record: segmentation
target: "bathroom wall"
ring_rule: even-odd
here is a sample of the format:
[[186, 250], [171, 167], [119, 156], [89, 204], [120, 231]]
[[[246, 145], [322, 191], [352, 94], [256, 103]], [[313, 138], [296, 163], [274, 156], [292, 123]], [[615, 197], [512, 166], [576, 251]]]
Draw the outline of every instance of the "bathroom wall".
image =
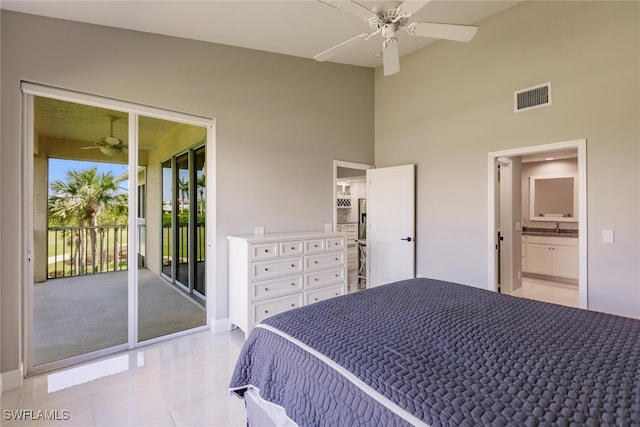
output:
[[[563, 159], [547, 161], [523, 162], [521, 175], [522, 181], [522, 222], [523, 226], [533, 228], [551, 228], [555, 227], [555, 222], [545, 221], [533, 221], [529, 219], [530, 199], [530, 176], [537, 176], [552, 175], [572, 173], [578, 174], [578, 165], [577, 158], [571, 158], [569, 159]], [[578, 222], [561, 222], [560, 225], [562, 229], [578, 229]]]

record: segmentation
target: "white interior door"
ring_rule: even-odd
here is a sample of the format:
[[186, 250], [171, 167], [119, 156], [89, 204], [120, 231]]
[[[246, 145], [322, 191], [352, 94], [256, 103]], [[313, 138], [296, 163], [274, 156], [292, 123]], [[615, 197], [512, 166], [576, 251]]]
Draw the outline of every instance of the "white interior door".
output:
[[415, 277], [415, 164], [367, 170], [367, 220], [368, 224], [367, 237], [367, 278], [367, 287], [372, 287], [396, 281]]

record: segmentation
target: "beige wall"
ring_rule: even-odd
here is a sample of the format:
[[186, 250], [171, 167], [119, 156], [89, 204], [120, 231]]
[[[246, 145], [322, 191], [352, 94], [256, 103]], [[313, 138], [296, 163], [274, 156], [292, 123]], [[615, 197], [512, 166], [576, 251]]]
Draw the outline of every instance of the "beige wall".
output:
[[20, 185], [20, 79], [199, 115], [216, 119], [217, 191], [217, 272], [208, 272], [207, 279], [214, 289], [208, 297], [214, 299], [215, 319], [227, 317], [227, 235], [253, 232], [254, 225], [263, 225], [267, 232], [321, 229], [333, 219], [333, 159], [373, 164], [374, 73], [371, 69], [326, 63], [257, 51], [70, 22], [2, 11], [2, 113], [0, 178], [2, 185], [1, 233], [3, 238], [2, 262], [0, 266], [2, 313], [1, 372], [14, 372], [19, 368], [22, 279], [21, 207]]
[[[375, 155], [377, 166], [417, 163], [417, 271], [426, 276], [446, 279], [486, 288], [488, 277], [488, 188], [487, 153], [520, 147], [587, 138], [588, 217], [588, 297], [590, 309], [640, 317], [640, 161], [640, 2], [526, 2], [482, 22], [476, 38], [468, 44], [438, 42], [401, 60], [401, 73], [390, 77], [382, 77], [380, 70], [376, 71]], [[513, 91], [552, 81], [553, 105], [517, 114], [513, 113]], [[615, 244], [601, 243], [602, 229], [615, 229]]]

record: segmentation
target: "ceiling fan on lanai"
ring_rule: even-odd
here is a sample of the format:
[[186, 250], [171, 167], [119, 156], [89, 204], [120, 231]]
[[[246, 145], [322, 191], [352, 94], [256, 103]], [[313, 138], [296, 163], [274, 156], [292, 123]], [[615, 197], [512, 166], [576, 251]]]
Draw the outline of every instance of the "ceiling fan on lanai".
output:
[[[94, 144], [93, 146], [81, 147], [81, 149], [99, 149], [103, 153], [111, 157], [121, 153], [128, 153], [128, 146], [120, 139], [113, 136], [113, 125], [118, 119], [118, 117], [112, 116], [106, 116], [110, 123], [110, 134]], [[139, 145], [137, 149], [144, 150], [154, 150], [158, 148], [154, 146]]]
[[371, 9], [363, 5], [363, 2], [340, 0], [317, 0], [320, 2], [344, 11], [368, 22], [373, 32], [361, 34], [343, 42], [324, 51], [313, 57], [318, 61], [324, 61], [369, 40], [375, 35], [381, 33], [383, 40], [382, 48], [383, 66], [384, 76], [396, 74], [400, 70], [398, 44], [396, 33], [400, 30], [406, 31], [409, 35], [465, 42], [470, 41], [478, 31], [478, 26], [425, 22], [408, 22], [411, 16], [428, 4], [432, 0], [387, 1]]

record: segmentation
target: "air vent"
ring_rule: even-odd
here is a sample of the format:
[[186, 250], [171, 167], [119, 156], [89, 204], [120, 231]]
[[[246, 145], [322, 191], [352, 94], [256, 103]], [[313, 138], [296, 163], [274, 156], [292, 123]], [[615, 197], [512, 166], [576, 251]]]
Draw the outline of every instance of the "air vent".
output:
[[528, 88], [514, 92], [514, 111], [518, 112], [535, 108], [551, 105], [551, 82], [534, 87]]

